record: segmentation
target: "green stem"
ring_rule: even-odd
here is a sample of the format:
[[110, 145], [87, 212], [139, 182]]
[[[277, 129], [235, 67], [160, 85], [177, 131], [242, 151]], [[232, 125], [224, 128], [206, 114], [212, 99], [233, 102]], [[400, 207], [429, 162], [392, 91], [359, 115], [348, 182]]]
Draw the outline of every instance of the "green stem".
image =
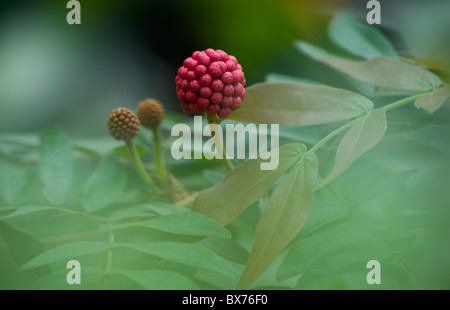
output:
[[415, 95], [395, 102], [393, 103], [380, 108], [380, 110], [383, 110], [388, 111], [406, 104], [422, 96], [427, 93], [423, 93], [421, 94]]
[[359, 118], [357, 118], [349, 122], [338, 128], [329, 134], [321, 140], [310, 149], [310, 152], [315, 152], [324, 144], [340, 133], [353, 125]]
[[[234, 169], [234, 167], [230, 160], [227, 158], [226, 153], [225, 145], [223, 144], [223, 140], [221, 139], [216, 139], [219, 140], [218, 143], [221, 143], [222, 148], [223, 152], [222, 161], [227, 171], [230, 171]], [[219, 122], [217, 117], [215, 114], [211, 114], [208, 112], [205, 113], [208, 121], [208, 124], [218, 124]], [[212, 132], [212, 136], [216, 135], [214, 134], [216, 133]]]
[[112, 223], [108, 223], [108, 235], [109, 233], [108, 240], [108, 246], [106, 262], [105, 267], [105, 276], [103, 284], [103, 288], [106, 290], [109, 286], [109, 273], [112, 267], [113, 253], [113, 246], [115, 239], [113, 227]]
[[153, 134], [154, 151], [157, 174], [164, 183], [167, 179], [167, 173], [164, 160], [164, 154], [161, 141], [162, 141], [162, 137], [161, 128], [158, 126], [152, 128]]
[[[324, 144], [345, 130], [352, 126], [355, 122], [359, 120], [359, 117], [358, 117], [338, 128], [329, 134], [321, 140], [310, 149], [310, 152], [315, 152]], [[424, 95], [426, 93], [422, 93], [422, 94], [415, 95], [395, 102], [380, 108], [378, 109], [388, 111], [406, 104]]]
[[136, 146], [133, 140], [129, 140], [125, 142], [131, 159], [138, 173], [142, 179], [148, 186], [150, 189], [156, 193], [160, 194], [161, 190], [157, 187], [148, 174], [145, 169], [140, 159], [139, 155], [137, 151]]

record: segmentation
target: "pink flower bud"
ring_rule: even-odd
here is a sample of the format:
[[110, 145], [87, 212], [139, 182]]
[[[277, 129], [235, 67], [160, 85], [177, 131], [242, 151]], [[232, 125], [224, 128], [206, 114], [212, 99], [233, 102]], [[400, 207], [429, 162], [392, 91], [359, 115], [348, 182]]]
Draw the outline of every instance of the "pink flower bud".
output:
[[214, 79], [211, 85], [211, 89], [216, 92], [218, 92], [222, 91], [224, 87], [224, 83], [220, 80], [218, 79]]
[[226, 96], [233, 96], [235, 91], [234, 86], [230, 84], [226, 85], [225, 85], [222, 91], [223, 95]]
[[200, 96], [204, 98], [208, 98], [212, 95], [213, 91], [210, 87], [201, 87], [201, 89], [199, 91]]
[[222, 102], [223, 98], [223, 97], [222, 93], [218, 92], [215, 92], [211, 95], [210, 100], [212, 104], [220, 104]]

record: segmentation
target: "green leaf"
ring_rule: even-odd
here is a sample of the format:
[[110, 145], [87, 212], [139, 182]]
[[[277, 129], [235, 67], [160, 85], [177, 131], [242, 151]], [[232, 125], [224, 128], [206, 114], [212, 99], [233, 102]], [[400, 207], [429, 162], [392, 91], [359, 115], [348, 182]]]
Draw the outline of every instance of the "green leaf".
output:
[[44, 248], [41, 242], [29, 233], [20, 228], [14, 226], [7, 223], [3, 221], [0, 221], [0, 234], [6, 243], [10, 254], [18, 266], [22, 265], [33, 257], [43, 252]]
[[128, 277], [140, 285], [144, 288], [150, 290], [198, 290], [199, 288], [195, 283], [185, 276], [175, 272], [167, 270], [141, 270], [137, 271], [127, 270], [112, 270], [110, 274], [117, 274]]
[[25, 264], [19, 269], [24, 270], [33, 268], [68, 259], [72, 259], [79, 256], [91, 254], [95, 254], [103, 252], [107, 250], [107, 244], [103, 242], [95, 241], [77, 241], [64, 244], [53, 248], [37, 256]]
[[230, 114], [229, 118], [233, 120], [269, 124], [278, 124], [281, 126], [304, 126], [322, 124], [335, 122], [359, 116], [373, 108], [373, 103], [367, 98], [352, 92], [327, 86], [298, 83], [278, 82], [272, 82], [270, 83], [260, 83], [247, 88], [247, 93], [245, 101], [240, 109]]
[[269, 200], [263, 212], [260, 220], [256, 229], [255, 239], [251, 253], [245, 269], [239, 282], [238, 287], [245, 288], [264, 272], [270, 264], [299, 232], [306, 220], [310, 211], [313, 199], [313, 191], [318, 168], [318, 162], [314, 153], [304, 153], [301, 160], [295, 165], [277, 189]]
[[379, 56], [397, 57], [397, 53], [389, 41], [384, 36], [384, 35], [373, 26], [359, 23], [349, 16], [345, 15], [337, 15], [330, 24], [328, 31], [329, 36], [333, 42], [351, 53], [366, 59], [372, 59]]
[[0, 216], [0, 220], [8, 219], [13, 217], [26, 215], [31, 213], [44, 211], [53, 210], [55, 209], [53, 207], [43, 206], [23, 206], [5, 216], [1, 217]]
[[43, 185], [43, 193], [49, 202], [55, 205], [63, 203], [66, 199], [69, 193], [71, 186], [73, 174], [73, 169], [74, 161], [72, 149], [69, 139], [65, 133], [55, 130], [48, 130], [42, 134], [41, 139], [39, 170], [40, 179]]
[[199, 244], [206, 247], [210, 249], [222, 257], [230, 261], [240, 264], [244, 264], [248, 261], [249, 252], [245, 248], [235, 241], [226, 239], [210, 238], [205, 238], [199, 242]]
[[96, 211], [104, 208], [115, 201], [120, 198], [124, 191], [127, 180], [126, 175], [121, 166], [114, 160], [107, 158], [102, 160], [96, 169], [88, 179], [83, 191], [83, 208], [89, 212]]
[[263, 159], [248, 160], [240, 166], [234, 169], [226, 176], [224, 180], [215, 186], [201, 192], [196, 198], [193, 203], [192, 211], [202, 214], [212, 219], [223, 226], [229, 223], [247, 207], [268, 192], [281, 175], [296, 162], [307, 148], [302, 144], [298, 143], [285, 145], [279, 148], [279, 164], [277, 168], [273, 170], [261, 170], [260, 165]]
[[359, 157], [378, 143], [384, 135], [387, 128], [385, 110], [375, 110], [356, 120], [344, 136], [338, 146], [336, 153], [335, 164], [328, 176], [320, 183], [319, 187], [323, 186], [332, 180], [344, 171]]
[[203, 215], [189, 212], [190, 213], [179, 213], [163, 216], [159, 216], [149, 220], [139, 222], [115, 225], [115, 229], [122, 229], [132, 227], [147, 227], [171, 233], [194, 236], [216, 237], [221, 238], [231, 238], [231, 233], [226, 229], [219, 225], [215, 222]]
[[415, 106], [418, 108], [421, 108], [425, 110], [429, 113], [433, 113], [440, 108], [445, 101], [449, 98], [450, 98], [450, 85], [447, 85], [434, 91], [430, 93], [425, 94], [417, 99], [415, 102]]
[[147, 243], [144, 245], [134, 245], [122, 243], [118, 243], [114, 246], [132, 249], [144, 253], [165, 259], [166, 260], [183, 264], [224, 274], [229, 276], [236, 277], [238, 272], [225, 260], [210, 250], [197, 244], [190, 244], [173, 242], [157, 241]]
[[406, 62], [391, 58], [381, 56], [367, 61], [357, 61], [341, 58], [337, 56], [305, 42], [298, 41], [295, 46], [303, 53], [320, 62], [324, 63], [361, 81], [380, 87], [394, 90], [417, 91], [426, 91], [437, 88], [441, 85], [441, 81], [437, 76], [422, 68]]
[[0, 191], [2, 195], [8, 203], [13, 204], [17, 199], [19, 194], [25, 186], [29, 178], [29, 172], [22, 167], [21, 167], [8, 162], [0, 158]]
[[82, 266], [80, 269], [81, 284], [73, 285], [68, 284], [66, 279], [69, 269], [65, 269], [57, 271], [49, 275], [43, 277], [32, 283], [31, 289], [36, 290], [77, 290], [92, 289], [91, 285], [95, 284], [101, 279], [105, 272], [101, 269], [96, 267]]
[[121, 209], [116, 211], [112, 213], [109, 217], [113, 222], [117, 222], [126, 219], [135, 218], [139, 218], [143, 217], [145, 218], [157, 216], [157, 214], [150, 210], [146, 204], [135, 205], [137, 206], [128, 207], [125, 209]]
[[292, 82], [308, 84], [313, 84], [318, 85], [319, 83], [315, 81], [310, 80], [286, 75], [274, 73], [271, 73], [265, 76], [267, 77], [265, 78], [266, 82]]

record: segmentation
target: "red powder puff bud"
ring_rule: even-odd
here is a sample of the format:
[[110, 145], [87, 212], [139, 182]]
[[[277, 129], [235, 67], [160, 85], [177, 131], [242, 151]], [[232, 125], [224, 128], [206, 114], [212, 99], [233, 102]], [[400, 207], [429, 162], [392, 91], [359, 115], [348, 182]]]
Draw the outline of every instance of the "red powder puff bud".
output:
[[200, 96], [204, 98], [208, 98], [212, 95], [213, 91], [210, 87], [202, 87], [199, 91]]
[[190, 91], [194, 92], [198, 92], [200, 90], [201, 86], [198, 80], [193, 80], [189, 83], [189, 87]]
[[186, 93], [186, 100], [191, 103], [196, 101], [197, 97], [197, 93], [193, 92], [189, 90]]
[[219, 66], [219, 62], [213, 62], [209, 65], [208, 69], [208, 73], [214, 78], [217, 78], [221, 76], [223, 74], [222, 67], [220, 64]]
[[221, 56], [221, 60], [225, 62], [229, 59], [228, 54], [221, 50], [216, 50], [216, 54], [217, 53]]
[[221, 61], [219, 61], [216, 63], [220, 66], [222, 73], [223, 73], [227, 71], [227, 64], [226, 66], [225, 62]]
[[[242, 78], [241, 73], [243, 72], [236, 70], [232, 72], [233, 78], [233, 83], [236, 84], [241, 82], [242, 81], [241, 78]], [[189, 72], [188, 73], [189, 75]]]
[[229, 84], [230, 85], [225, 85], [222, 91], [223, 95], [226, 96], [233, 96], [234, 94], [234, 86]]
[[207, 73], [207, 69], [206, 66], [202, 65], [198, 65], [194, 70], [195, 75], [198, 77], [200, 77], [206, 74]]
[[218, 92], [222, 91], [224, 87], [224, 83], [220, 80], [218, 79], [214, 79], [211, 85], [211, 89], [216, 92]]
[[180, 67], [178, 70], [178, 76], [183, 79], [185, 78], [188, 71], [188, 69], [187, 68], [183, 66], [184, 67]]
[[177, 92], [178, 98], [181, 101], [185, 101], [186, 99], [186, 92], [181, 89]]
[[216, 114], [221, 118], [225, 118], [230, 114], [231, 110], [230, 108], [223, 108]]
[[211, 60], [211, 62], [214, 62], [221, 61], [221, 54], [216, 52], [212, 52], [209, 56]]
[[246, 95], [246, 92], [245, 87], [242, 91], [241, 95], [239, 97], [242, 99], [244, 99]]
[[189, 70], [194, 70], [198, 65], [198, 61], [196, 60], [192, 60], [189, 64], [188, 62], [188, 66], [187, 66]]
[[181, 89], [185, 91], [189, 90], [188, 89], [189, 83], [185, 78], [181, 83]]
[[192, 57], [194, 60], [198, 60], [198, 54], [201, 52], [199, 51], [195, 51], [194, 53], [193, 51]]
[[232, 106], [233, 102], [233, 97], [229, 96], [225, 96], [227, 97], [224, 97], [221, 103], [221, 106], [225, 108], [230, 108]]
[[211, 84], [213, 80], [213, 79], [210, 74], [207, 74], [203, 75], [203, 76], [199, 78], [199, 81], [202, 86], [207, 86], [211, 85]]
[[244, 76], [244, 79], [241, 83], [244, 88], [246, 84], [246, 80]]
[[233, 103], [230, 108], [231, 108], [232, 111], [234, 111], [238, 109], [241, 105], [241, 98], [239, 97], [234, 97], [233, 99]]
[[224, 73], [223, 73], [221, 77], [221, 81], [225, 84], [231, 84], [233, 81], [233, 76], [231, 72], [226, 72]]
[[203, 108], [207, 108], [210, 104], [210, 100], [205, 98], [200, 97], [198, 98], [197, 98], [196, 102], [198, 107]]
[[204, 52], [200, 52], [197, 56], [199, 64], [203, 65], [207, 67], [210, 65], [211, 61], [209, 56]]
[[237, 59], [233, 56], [231, 55], [229, 55], [228, 59], [232, 61], [237, 65], [238, 63]]
[[228, 54], [221, 50], [208, 49], [204, 51], [196, 51], [192, 53], [192, 57], [188, 57], [183, 63], [182, 67], [178, 69], [177, 76], [175, 79], [176, 88], [176, 92], [184, 112], [190, 114], [208, 112], [219, 116], [223, 118], [227, 117], [230, 112], [239, 108], [245, 96], [245, 76], [235, 57]]
[[221, 109], [220, 105], [216, 104], [213, 104], [209, 105], [208, 109], [207, 109], [210, 114], [217, 114], [220, 110]]
[[194, 71], [188, 71], [186, 75], [186, 78], [188, 82], [192, 81], [192, 80], [196, 79], [196, 77]]
[[236, 70], [236, 63], [231, 60], [228, 60], [225, 62], [227, 66], [227, 71], [231, 72], [235, 70]]
[[222, 102], [223, 98], [223, 97], [222, 93], [218, 92], [214, 92], [209, 99], [210, 99], [211, 103], [214, 104], [220, 104]]
[[235, 95], [240, 96], [241, 96], [243, 89], [244, 89], [242, 84], [239, 83], [235, 85], [234, 88]]
[[119, 108], [112, 111], [109, 116], [107, 124], [110, 133], [116, 140], [120, 140], [127, 141], [134, 139], [137, 135], [140, 129], [140, 124], [139, 120], [135, 114], [130, 110], [126, 108]]
[[184, 60], [183, 65], [183, 66], [187, 68], [189, 63], [193, 60], [192, 57], [188, 57], [188, 58]]

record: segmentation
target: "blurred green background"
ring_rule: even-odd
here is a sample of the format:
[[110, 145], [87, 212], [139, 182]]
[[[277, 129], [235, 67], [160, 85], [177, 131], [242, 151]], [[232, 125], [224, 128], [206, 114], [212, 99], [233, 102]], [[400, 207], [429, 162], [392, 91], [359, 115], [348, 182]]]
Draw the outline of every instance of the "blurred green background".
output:
[[[75, 137], [98, 137], [107, 135], [105, 121], [110, 111], [119, 106], [134, 108], [138, 101], [146, 97], [157, 97], [171, 111], [180, 112], [174, 89], [174, 77], [183, 60], [194, 51], [209, 48], [221, 49], [236, 56], [244, 69], [249, 85], [263, 81], [266, 73], [275, 72], [322, 80], [326, 78], [328, 84], [339, 86], [339, 76], [299, 54], [292, 45], [293, 40], [301, 39], [326, 47], [330, 45], [326, 36], [327, 23], [335, 12], [345, 11], [364, 21], [366, 13], [365, 1], [303, 1], [295, 0], [273, 1], [166, 1], [80, 1], [82, 25], [67, 25], [66, 20], [66, 1], [19, 1], [0, 2], [0, 132], [33, 132], [54, 126], [63, 128]], [[382, 29], [394, 42], [396, 49], [413, 51], [415, 57], [437, 59], [449, 44], [448, 5], [442, 8], [446, 1], [382, 1]]]
[[[29, 134], [37, 141], [36, 135], [48, 128], [61, 128], [74, 140], [113, 141], [108, 135], [106, 121], [111, 110], [120, 106], [134, 109], [139, 101], [149, 96], [161, 100], [172, 115], [169, 121], [182, 117], [175, 91], [174, 78], [181, 62], [194, 51], [211, 47], [235, 55], [244, 68], [248, 85], [264, 82], [267, 74], [278, 73], [310, 79], [331, 86], [352, 89], [350, 84], [337, 72], [300, 54], [293, 46], [293, 41], [301, 39], [331, 50], [337, 49], [327, 38], [327, 25], [336, 12], [347, 12], [363, 22], [367, 13], [365, 1], [304, 0], [259, 1], [96, 1], [80, 0], [82, 25], [67, 25], [66, 20], [66, 1], [19, 1], [0, 2], [0, 134], [10, 138], [17, 134]], [[432, 116], [409, 105], [388, 114], [388, 132], [382, 142], [327, 188], [317, 192], [311, 218], [320, 218], [320, 210], [330, 210], [330, 220], [336, 210], [327, 205], [331, 200], [338, 210], [344, 200], [365, 220], [353, 226], [339, 219], [316, 229], [324, 251], [339, 242], [337, 231], [366, 238], [374, 230], [391, 242], [390, 248], [373, 246], [381, 252], [370, 252], [375, 257], [386, 254], [386, 273], [401, 284], [386, 279], [387, 288], [450, 288], [449, 195], [450, 147], [450, 105], [446, 104]], [[377, 27], [391, 40], [401, 56], [414, 59], [428, 66], [445, 81], [449, 83], [450, 53], [450, 2], [446, 0], [422, 1], [382, 1], [382, 25]], [[294, 252], [292, 261], [276, 262], [273, 268], [281, 266], [277, 276], [288, 278], [292, 270], [311, 263], [303, 282], [299, 281], [293, 288], [349, 288], [345, 283], [353, 283], [356, 288], [366, 288], [364, 266], [359, 265], [368, 258], [357, 255], [366, 249], [366, 244], [346, 245], [334, 252], [316, 253], [314, 242], [315, 234], [308, 238], [301, 234], [298, 241], [299, 254]], [[183, 162], [177, 166], [171, 161], [171, 169], [189, 189], [199, 190], [215, 184], [205, 177], [204, 170], [219, 166], [211, 162]], [[52, 219], [51, 225], [44, 222], [47, 216], [38, 215], [25, 220], [17, 220], [18, 226], [46, 235], [45, 228], [61, 234], [81, 225], [60, 217]], [[310, 145], [334, 129], [333, 124], [311, 128], [287, 128], [282, 132], [281, 143], [300, 142]], [[77, 165], [77, 181], [67, 205], [77, 208], [85, 180], [95, 167], [93, 163], [79, 161]], [[228, 228], [239, 237], [242, 222], [249, 221], [249, 236], [253, 234], [260, 210], [253, 206]], [[45, 204], [37, 178], [33, 177], [24, 199], [30, 204]], [[0, 288], [10, 288], [13, 279], [23, 286], [12, 267], [5, 263], [0, 270]], [[336, 142], [318, 153], [323, 169], [332, 164]], [[142, 199], [135, 191], [140, 181], [132, 180], [129, 193], [119, 203]], [[412, 277], [407, 279], [392, 260], [398, 253]], [[374, 98], [377, 107], [392, 102], [396, 98]], [[346, 264], [357, 264], [359, 275], [338, 272], [350, 270]], [[206, 274], [214, 287], [227, 282]], [[254, 286], [267, 284], [264, 277]], [[242, 242], [250, 248], [252, 238]], [[306, 234], [314, 229], [305, 225]], [[7, 153], [10, 160], [15, 152]]]

